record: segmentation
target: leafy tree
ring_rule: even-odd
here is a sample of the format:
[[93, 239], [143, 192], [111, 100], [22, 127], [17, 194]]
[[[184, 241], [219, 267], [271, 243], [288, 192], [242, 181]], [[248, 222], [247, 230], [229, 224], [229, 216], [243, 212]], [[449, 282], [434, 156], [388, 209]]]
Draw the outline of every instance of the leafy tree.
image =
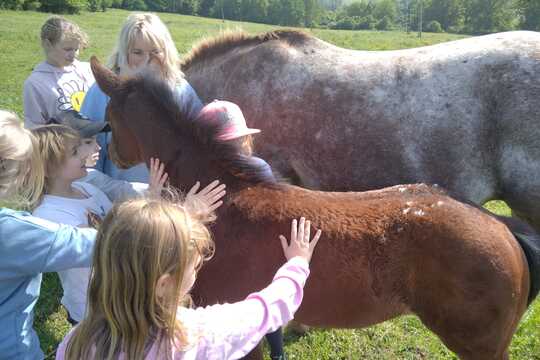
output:
[[348, 17], [364, 17], [370, 15], [371, 15], [372, 9], [369, 2], [365, 0], [361, 0], [363, 1], [357, 1], [353, 2], [348, 5], [344, 6], [344, 11]]
[[39, 1], [35, 0], [25, 0], [22, 6], [23, 10], [29, 10], [33, 11], [37, 10], [41, 7], [41, 3]]
[[514, 28], [517, 23], [517, 12], [513, 6], [513, 2], [508, 0], [470, 0], [464, 2], [465, 6], [465, 16], [464, 20], [465, 24], [465, 31], [469, 33], [486, 33], [510, 30]]
[[313, 27], [317, 22], [320, 16], [321, 12], [321, 8], [317, 0], [304, 0], [304, 26], [307, 27]]
[[398, 16], [398, 12], [397, 3], [395, 0], [379, 0], [375, 3], [372, 14], [375, 18], [381, 21], [386, 17], [385, 23], [386, 23], [390, 26], [397, 21]]
[[268, 7], [268, 19], [270, 23], [275, 24], [287, 26], [297, 26], [302, 25], [305, 17], [304, 3], [303, 0], [270, 0]]
[[122, 3], [121, 8], [129, 10], [138, 10], [143, 11], [147, 10], [147, 6], [145, 2], [142, 0], [122, 0]]
[[464, 17], [465, 9], [464, 0], [433, 0], [425, 7], [424, 16], [426, 22], [433, 20], [438, 22], [444, 30], [454, 29], [454, 30], [463, 28]]
[[102, 11], [106, 11], [106, 7], [107, 8], [112, 6], [112, 1], [110, 0], [88, 0], [88, 10], [92, 12]]
[[375, 27], [378, 30], [391, 30], [393, 26], [393, 24], [390, 18], [390, 17], [385, 15], [383, 18], [378, 21]]
[[211, 14], [213, 17], [220, 18], [222, 17], [222, 11], [223, 9], [223, 14], [226, 19], [235, 20], [241, 20], [241, 0], [216, 0], [212, 9]]
[[242, 19], [255, 22], [263, 22], [267, 21], [267, 12], [268, 4], [267, 0], [241, 0], [241, 15]]
[[24, 4], [24, 0], [0, 0], [0, 9], [20, 10], [22, 9]]
[[153, 11], [160, 11], [160, 12], [168, 10], [168, 4], [167, 0], [145, 0], [146, 5], [148, 9], [148, 10]]
[[79, 13], [83, 9], [87, 7], [87, 0], [41, 0], [41, 5], [40, 10], [44, 12], [61, 13], [65, 13], [72, 14]]
[[212, 12], [211, 11], [214, 6], [216, 2], [216, 0], [201, 0], [199, 3], [199, 11], [198, 13], [202, 16], [210, 16]]
[[199, 7], [200, 5], [199, 0], [176, 0], [180, 2], [179, 7], [175, 8], [175, 12], [178, 12], [182, 14], [190, 15], [194, 15], [198, 14]]
[[518, 9], [521, 15], [520, 28], [527, 30], [540, 31], [540, 0], [519, 0], [517, 3]]

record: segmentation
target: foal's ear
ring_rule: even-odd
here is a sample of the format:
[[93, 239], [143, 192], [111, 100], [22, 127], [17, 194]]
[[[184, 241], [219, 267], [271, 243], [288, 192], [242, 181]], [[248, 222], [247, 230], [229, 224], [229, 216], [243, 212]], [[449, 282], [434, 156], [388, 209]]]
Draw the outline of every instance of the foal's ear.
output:
[[90, 60], [91, 66], [92, 71], [97, 82], [101, 90], [110, 97], [114, 97], [113, 96], [116, 90], [120, 83], [119, 77], [113, 72], [109, 69], [102, 65], [96, 57], [92, 56]]

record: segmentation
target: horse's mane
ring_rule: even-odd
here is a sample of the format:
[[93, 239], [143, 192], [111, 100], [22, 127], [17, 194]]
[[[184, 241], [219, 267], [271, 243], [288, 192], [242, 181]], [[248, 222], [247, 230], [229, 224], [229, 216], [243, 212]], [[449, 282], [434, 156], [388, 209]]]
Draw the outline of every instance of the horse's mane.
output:
[[191, 50], [183, 59], [180, 68], [184, 71], [194, 64], [202, 59], [206, 60], [220, 55], [235, 47], [257, 45], [268, 41], [275, 40], [283, 41], [292, 46], [303, 43], [313, 37], [305, 32], [294, 30], [276, 30], [256, 35], [250, 35], [240, 30], [234, 31], [227, 31], [217, 36], [204, 39], [195, 44]]
[[144, 73], [136, 77], [124, 81], [118, 91], [125, 96], [134, 91], [140, 92], [144, 98], [149, 100], [158, 107], [159, 113], [166, 115], [161, 117], [160, 121], [167, 122], [166, 126], [171, 129], [180, 131], [183, 136], [191, 136], [211, 154], [215, 159], [220, 161], [233, 176], [252, 183], [258, 183], [277, 184], [277, 179], [269, 175], [267, 169], [264, 164], [256, 161], [251, 157], [243, 155], [241, 151], [241, 146], [238, 142], [228, 141], [220, 141], [217, 136], [222, 133], [223, 124], [216, 122], [206, 122], [198, 121], [194, 118], [190, 118], [188, 113], [184, 113], [180, 107], [174, 91], [168, 83], [148, 73]]

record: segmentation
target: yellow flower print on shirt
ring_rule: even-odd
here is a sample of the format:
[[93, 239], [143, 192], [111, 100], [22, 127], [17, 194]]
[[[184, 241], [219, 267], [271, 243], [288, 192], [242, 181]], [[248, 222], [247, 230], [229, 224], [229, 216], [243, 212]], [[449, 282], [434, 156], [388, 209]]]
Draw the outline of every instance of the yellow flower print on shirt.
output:
[[83, 101], [87, 91], [86, 87], [84, 83], [80, 83], [75, 80], [70, 81], [65, 83], [60, 87], [56, 89], [61, 96], [57, 99], [58, 103], [58, 110], [63, 111], [73, 110], [80, 111]]

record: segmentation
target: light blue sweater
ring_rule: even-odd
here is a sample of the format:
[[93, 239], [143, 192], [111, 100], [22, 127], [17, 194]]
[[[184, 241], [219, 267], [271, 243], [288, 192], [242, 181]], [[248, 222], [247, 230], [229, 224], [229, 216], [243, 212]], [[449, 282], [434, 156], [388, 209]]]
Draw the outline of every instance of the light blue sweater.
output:
[[92, 229], [75, 228], [52, 223], [32, 216], [28, 213], [0, 207], [0, 359], [21, 360], [27, 360], [43, 359], [44, 356], [40, 348], [39, 340], [33, 328], [34, 307], [38, 299], [43, 272], [54, 272], [71, 268], [90, 266], [96, 231]]
[[[101, 147], [100, 156], [95, 168], [110, 176], [115, 179], [124, 180], [132, 182], [139, 182], [148, 183], [149, 179], [149, 173], [146, 164], [140, 164], [128, 169], [118, 169], [108, 155], [107, 147], [111, 140], [111, 133], [106, 134], [100, 134], [98, 137], [98, 142]], [[110, 99], [95, 83], [86, 94], [80, 112], [93, 121], [105, 121], [105, 113], [106, 107]], [[183, 80], [176, 86], [175, 93], [176, 100], [183, 112], [193, 119], [204, 106], [195, 91], [185, 79], [181, 79]]]

